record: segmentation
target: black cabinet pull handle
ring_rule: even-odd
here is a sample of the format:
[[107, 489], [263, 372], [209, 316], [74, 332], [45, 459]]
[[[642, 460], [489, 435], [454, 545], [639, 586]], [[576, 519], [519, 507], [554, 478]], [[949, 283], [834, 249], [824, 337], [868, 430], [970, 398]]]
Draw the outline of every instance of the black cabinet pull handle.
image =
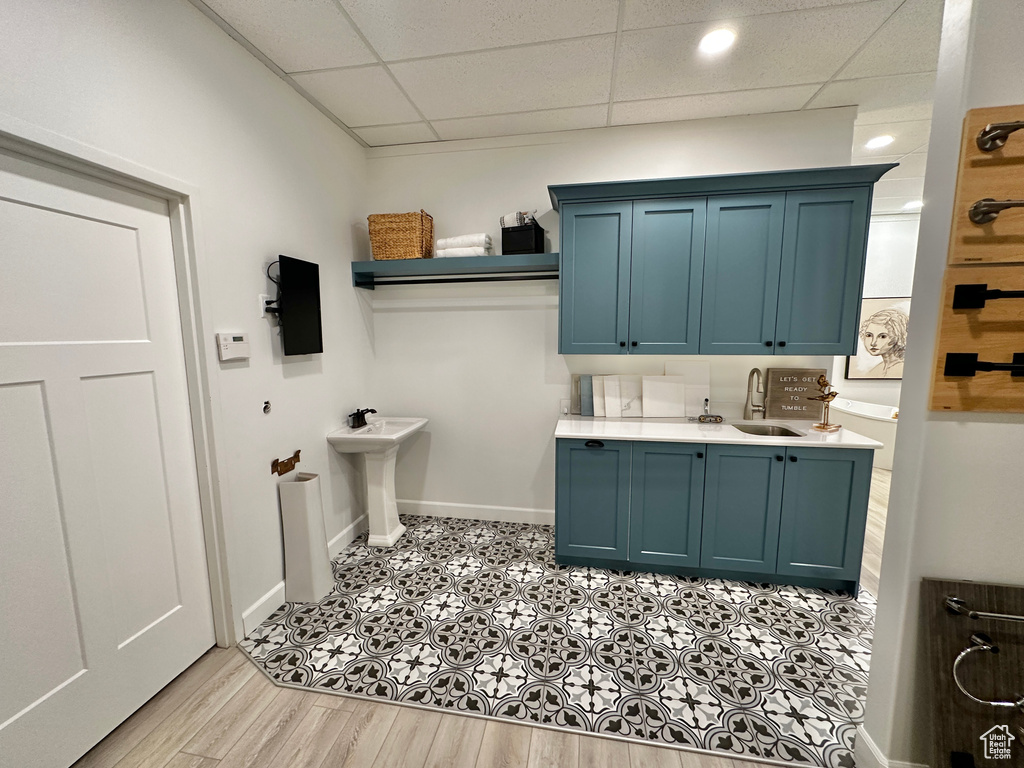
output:
[[995, 220], [998, 216], [1000, 212], [1009, 208], [1020, 207], [1024, 207], [1024, 200], [1009, 200], [997, 201], [991, 198], [987, 198], [976, 201], [969, 210], [969, 218], [971, 222], [977, 225], [981, 225], [989, 223]]
[[952, 309], [977, 309], [984, 308], [987, 301], [999, 299], [1017, 299], [1024, 298], [1024, 291], [1014, 290], [989, 289], [987, 284], [957, 284], [954, 289], [954, 295], [952, 303]]
[[790, 461], [792, 462], [796, 462], [798, 461], [798, 457], [793, 455], [792, 454], [789, 458]]
[[771, 341], [765, 341], [764, 344], [767, 347], [771, 347], [773, 346], [773, 342]]
[[779, 347], [785, 347], [787, 343], [784, 341], [779, 341], [778, 344]]
[[585, 447], [590, 448], [604, 448], [604, 443], [599, 440], [589, 440], [585, 442]]
[[958, 377], [962, 376], [973, 377], [978, 372], [989, 372], [994, 371], [1009, 372], [1012, 378], [1024, 377], [1024, 353], [1013, 353], [1012, 363], [999, 363], [980, 361], [978, 353], [946, 353], [943, 375]]
[[626, 342], [624, 341], [620, 341], [619, 343], [620, 347], [624, 347], [626, 346]]
[[776, 461], [781, 462], [785, 459], [784, 458], [782, 455], [776, 455], [775, 458]]
[[638, 346], [638, 342], [636, 341], [632, 341], [631, 344], [634, 347]]
[[697, 452], [696, 454], [696, 458], [701, 459], [704, 457], [704, 453], [702, 452]]

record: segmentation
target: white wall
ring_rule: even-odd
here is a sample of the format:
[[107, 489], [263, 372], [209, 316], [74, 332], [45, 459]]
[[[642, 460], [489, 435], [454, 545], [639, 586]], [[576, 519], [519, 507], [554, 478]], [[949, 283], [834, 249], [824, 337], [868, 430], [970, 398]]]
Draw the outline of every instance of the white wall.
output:
[[[884, 214], [871, 217], [866, 259], [863, 298], [906, 297], [911, 295], [916, 256], [920, 214]], [[844, 398], [894, 406], [900, 405], [901, 380], [849, 380], [845, 378], [846, 357], [834, 357], [832, 382]]]
[[889, 761], [928, 762], [931, 718], [924, 699], [930, 673], [926, 667], [924, 641], [919, 636], [918, 590], [922, 576], [1024, 585], [1024, 526], [1019, 501], [1024, 491], [1019, 459], [1024, 449], [1024, 416], [1017, 414], [940, 414], [926, 410], [953, 204], [962, 120], [967, 108], [1024, 103], [1024, 81], [1019, 77], [991, 77], [994, 71], [1019, 72], [1024, 66], [1024, 4], [1019, 0], [946, 0], [939, 65], [913, 293], [913, 344], [908, 351], [881, 577], [879, 601], [863, 739], [857, 739], [859, 765], [876, 764], [867, 750], [868, 738]]
[[[283, 579], [282, 550], [276, 476], [269, 474], [270, 461], [302, 448], [301, 470], [322, 474], [329, 537], [351, 524], [359, 506], [351, 490], [358, 468], [328, 452], [324, 434], [340, 425], [345, 410], [364, 397], [368, 347], [359, 307], [351, 289], [348, 265], [360, 233], [366, 170], [363, 150], [185, 0], [80, 0], [3, 0], [3, 41], [0, 51], [0, 112], [184, 181], [198, 189], [200, 292], [218, 400], [220, 431], [217, 435], [226, 495], [226, 537], [234, 618]], [[257, 294], [270, 292], [262, 270], [279, 252], [314, 261], [321, 267], [325, 354], [282, 361], [277, 334], [256, 314]], [[239, 330], [251, 333], [252, 357], [248, 363], [216, 364], [212, 333]], [[265, 399], [273, 403], [271, 415], [261, 413]]]
[[[408, 511], [424, 507], [439, 513], [469, 513], [520, 519], [550, 519], [554, 503], [554, 428], [560, 398], [567, 398], [572, 372], [664, 373], [664, 357], [560, 357], [557, 352], [557, 285], [551, 281], [538, 283], [383, 287], [363, 296], [374, 352], [372, 394], [365, 404], [387, 412], [428, 416], [431, 421], [424, 433], [411, 439], [398, 460], [397, 490]], [[547, 184], [729, 173], [850, 164], [854, 110], [849, 108], [804, 113], [789, 113], [549, 134], [540, 136], [451, 142], [436, 146], [383, 148], [369, 151], [367, 214], [425, 209], [434, 216], [437, 237], [485, 231], [500, 243], [499, 216], [509, 211], [536, 209], [553, 251], [558, 248], [558, 215], [551, 209]], [[708, 357], [712, 362], [712, 400], [735, 413], [743, 397], [749, 368], [774, 365], [771, 357], [736, 358]], [[783, 365], [831, 368], [832, 358], [779, 358]]]

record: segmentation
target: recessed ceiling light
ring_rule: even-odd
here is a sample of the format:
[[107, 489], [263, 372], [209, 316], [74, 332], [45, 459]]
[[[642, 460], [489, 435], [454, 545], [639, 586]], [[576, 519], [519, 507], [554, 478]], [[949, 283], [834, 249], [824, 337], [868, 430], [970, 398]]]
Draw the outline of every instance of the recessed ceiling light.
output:
[[895, 138], [891, 135], [882, 135], [875, 137], [866, 142], [865, 147], [868, 149], [878, 149], [889, 145], [894, 142]]
[[911, 211], [920, 210], [923, 206], [923, 201], [919, 200], [907, 202], [903, 207], [903, 210]]
[[710, 32], [703, 37], [699, 45], [699, 50], [704, 53], [709, 54], [713, 54], [723, 52], [732, 46], [736, 38], [736, 33], [730, 29], [724, 28], [720, 28]]

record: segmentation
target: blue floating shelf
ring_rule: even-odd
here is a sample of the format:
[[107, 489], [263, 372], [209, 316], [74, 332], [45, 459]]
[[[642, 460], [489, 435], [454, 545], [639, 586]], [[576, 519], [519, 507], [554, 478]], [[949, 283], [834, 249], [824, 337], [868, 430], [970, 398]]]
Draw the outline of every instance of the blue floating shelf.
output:
[[557, 277], [559, 262], [559, 253], [522, 254], [467, 257], [354, 262], [351, 265], [353, 286], [372, 290], [378, 285], [435, 282], [468, 282], [543, 279]]

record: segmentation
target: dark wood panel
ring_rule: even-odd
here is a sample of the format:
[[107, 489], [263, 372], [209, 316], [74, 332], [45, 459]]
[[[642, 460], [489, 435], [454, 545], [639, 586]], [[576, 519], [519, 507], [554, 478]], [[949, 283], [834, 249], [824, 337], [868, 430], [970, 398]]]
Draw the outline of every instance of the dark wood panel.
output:
[[[953, 664], [958, 654], [970, 645], [972, 633], [983, 633], [992, 639], [999, 653], [975, 652], [965, 659], [960, 666], [960, 679], [969, 692], [981, 699], [1015, 700], [1024, 694], [1024, 624], [992, 620], [975, 620], [949, 613], [944, 606], [946, 596], [954, 595], [964, 600], [971, 610], [1024, 615], [1024, 587], [995, 585], [972, 582], [924, 579], [921, 586], [922, 622], [926, 632], [922, 650], [927, 649], [927, 667], [931, 688], [933, 768], [970, 768], [969, 754], [977, 766], [1024, 766], [1024, 713], [1010, 709], [998, 709], [973, 702], [957, 689], [952, 676]], [[986, 759], [983, 736], [994, 728], [1000, 734], [1005, 726], [1014, 738], [1010, 743], [1011, 759]], [[966, 753], [957, 762], [951, 758], [952, 753]]]

